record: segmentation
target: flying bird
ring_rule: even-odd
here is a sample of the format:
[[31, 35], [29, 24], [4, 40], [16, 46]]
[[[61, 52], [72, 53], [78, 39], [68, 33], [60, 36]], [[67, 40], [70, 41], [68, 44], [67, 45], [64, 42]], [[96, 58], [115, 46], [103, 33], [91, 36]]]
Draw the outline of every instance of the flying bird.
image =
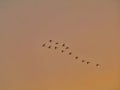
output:
[[48, 48], [51, 48], [51, 46], [48, 46]]
[[69, 49], [69, 47], [64, 48], [67, 49]]
[[65, 45], [66, 44], [62, 44], [63, 48]]
[[55, 44], [59, 44], [57, 41]]
[[87, 64], [91, 63], [89, 62], [88, 60]]
[[78, 59], [78, 56], [76, 56], [75, 59]]
[[42, 47], [45, 47], [46, 44], [43, 44]]
[[59, 48], [55, 46], [54, 49], [55, 49]]
[[67, 53], [70, 55], [73, 53], [71, 52]]
[[82, 60], [82, 62], [85, 62], [85, 60]]
[[64, 51], [65, 50], [61, 50], [62, 54]]
[[52, 41], [53, 40], [49, 40], [50, 44]]
[[95, 65], [98, 67], [100, 67], [100, 65], [98, 64]]

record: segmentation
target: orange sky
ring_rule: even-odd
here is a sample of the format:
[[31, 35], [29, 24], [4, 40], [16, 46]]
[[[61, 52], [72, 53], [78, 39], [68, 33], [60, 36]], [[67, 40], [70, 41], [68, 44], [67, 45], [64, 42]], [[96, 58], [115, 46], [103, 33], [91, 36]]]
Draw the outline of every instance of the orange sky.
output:
[[[120, 40], [119, 21], [119, 17], [118, 5], [117, 0], [72, 0], [67, 1], [65, 0], [41, 0], [17, 1], [14, 0], [10, 2], [11, 1], [0, 1], [0, 90], [120, 90], [120, 55], [119, 57], [120, 49], [120, 43], [119, 38]], [[52, 49], [42, 48], [41, 45], [50, 39], [63, 43], [67, 43], [70, 47], [71, 51], [73, 52], [73, 56], [68, 56], [66, 52], [62, 55], [59, 50], [57, 51]], [[91, 61], [92, 63], [88, 65], [80, 62], [81, 59], [84, 59]], [[95, 66], [96, 63], [100, 63], [102, 67], [98, 70]], [[72, 57], [78, 55], [80, 59], [75, 61]]]

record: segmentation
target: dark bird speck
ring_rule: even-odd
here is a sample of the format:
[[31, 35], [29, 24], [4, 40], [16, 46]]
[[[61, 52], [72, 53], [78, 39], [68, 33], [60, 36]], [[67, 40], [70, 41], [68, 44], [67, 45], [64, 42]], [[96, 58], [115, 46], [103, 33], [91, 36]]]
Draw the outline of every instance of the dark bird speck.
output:
[[50, 48], [51, 48], [51, 46], [47, 47]]
[[42, 47], [45, 47], [46, 44], [43, 44]]
[[57, 49], [59, 47], [54, 47], [54, 49]]
[[67, 49], [69, 49], [69, 47], [64, 48]]
[[65, 45], [66, 44], [62, 44], [63, 48]]
[[50, 44], [52, 41], [53, 40], [49, 40]]
[[72, 55], [72, 52], [67, 53], [70, 55]]
[[78, 59], [78, 56], [76, 56], [75, 59]]
[[100, 67], [100, 64], [96, 64], [97, 67]]
[[55, 44], [59, 44], [57, 41]]
[[87, 63], [88, 64], [90, 64], [89, 60]]
[[85, 62], [85, 60], [82, 60], [82, 62]]
[[62, 54], [64, 51], [65, 50], [61, 50]]

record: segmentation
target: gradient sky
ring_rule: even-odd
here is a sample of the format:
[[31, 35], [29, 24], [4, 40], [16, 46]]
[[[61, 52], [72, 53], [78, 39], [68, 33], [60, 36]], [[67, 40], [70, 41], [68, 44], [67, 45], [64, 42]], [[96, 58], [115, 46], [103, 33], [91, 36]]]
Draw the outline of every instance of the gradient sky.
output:
[[[120, 41], [119, 14], [120, 14], [118, 6], [119, 2], [116, 0], [10, 0], [12, 1], [5, 0], [0, 1], [0, 90], [120, 90]], [[62, 54], [58, 51], [53, 50], [49, 50], [41, 47], [43, 43], [49, 40], [49, 39], [53, 39], [54, 41], [58, 41], [66, 43], [69, 45], [74, 55], [78, 55], [82, 59], [86, 59], [92, 62], [90, 65], [83, 64], [79, 61], [74, 61], [72, 56], [70, 57], [66, 54]], [[96, 69], [95, 64], [99, 63], [103, 66], [99, 69]]]

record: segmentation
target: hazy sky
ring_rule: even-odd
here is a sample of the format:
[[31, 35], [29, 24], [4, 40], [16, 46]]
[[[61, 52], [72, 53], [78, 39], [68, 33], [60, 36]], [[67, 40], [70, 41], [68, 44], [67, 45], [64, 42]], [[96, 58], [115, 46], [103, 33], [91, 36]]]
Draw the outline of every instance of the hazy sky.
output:
[[[0, 90], [120, 90], [120, 39], [119, 14], [120, 14], [118, 6], [119, 4], [118, 0], [10, 0], [1, 0], [0, 3]], [[61, 54], [59, 50], [56, 51], [52, 49], [42, 48], [41, 45], [50, 39], [63, 43], [67, 43], [73, 53], [73, 56], [68, 56], [67, 53]], [[85, 59], [93, 62], [89, 65], [81, 63], [80, 59]], [[100, 63], [102, 67], [98, 69], [95, 66], [96, 63]], [[77, 55], [81, 58], [78, 60], [74, 60], [73, 57]]]

